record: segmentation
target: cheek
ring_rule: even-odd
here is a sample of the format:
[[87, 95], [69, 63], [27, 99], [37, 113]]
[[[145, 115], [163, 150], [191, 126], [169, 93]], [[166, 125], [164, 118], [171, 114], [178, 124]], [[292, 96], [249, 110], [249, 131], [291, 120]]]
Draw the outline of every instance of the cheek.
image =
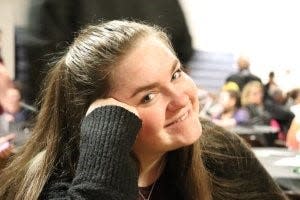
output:
[[149, 109], [143, 111], [139, 110], [139, 114], [142, 121], [142, 127], [139, 133], [138, 134], [136, 141], [133, 147], [134, 153], [139, 154], [144, 151], [148, 149], [148, 150], [153, 149], [161, 144], [161, 135], [163, 128], [164, 123], [165, 121], [165, 117], [163, 111], [163, 109], [159, 110], [154, 108], [147, 110]]
[[184, 88], [186, 92], [186, 93], [189, 97], [192, 102], [193, 106], [196, 111], [199, 111], [199, 106], [198, 93], [198, 89], [196, 85], [192, 79], [187, 75], [186, 74], [184, 82], [183, 86], [184, 84]]
[[139, 114], [142, 121], [142, 127], [140, 131], [140, 136], [143, 137], [155, 137], [160, 131], [163, 128], [165, 120], [165, 111], [162, 106], [158, 108], [148, 108], [142, 111], [139, 110]]

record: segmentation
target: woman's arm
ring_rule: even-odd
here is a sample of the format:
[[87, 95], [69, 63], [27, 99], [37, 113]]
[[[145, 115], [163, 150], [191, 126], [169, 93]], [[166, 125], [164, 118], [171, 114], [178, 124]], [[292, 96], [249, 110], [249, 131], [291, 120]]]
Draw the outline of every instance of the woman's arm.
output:
[[52, 176], [46, 185], [40, 199], [90, 199], [111, 200], [109, 199], [130, 200], [135, 199], [137, 195], [137, 182], [138, 174], [136, 164], [130, 156], [131, 149], [141, 125], [141, 121], [136, 115], [124, 108], [119, 106], [103, 106], [105, 107], [96, 108], [86, 116], [82, 123], [81, 130], [81, 134], [80, 153], [75, 177], [65, 176], [62, 174], [67, 174], [62, 170], [58, 175]]

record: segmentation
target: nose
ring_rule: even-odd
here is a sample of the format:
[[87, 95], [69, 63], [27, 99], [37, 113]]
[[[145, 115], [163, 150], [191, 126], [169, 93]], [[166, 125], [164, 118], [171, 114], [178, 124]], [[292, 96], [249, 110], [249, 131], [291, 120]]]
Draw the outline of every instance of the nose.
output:
[[167, 109], [172, 112], [173, 112], [181, 108], [185, 107], [188, 103], [189, 99], [188, 95], [183, 92], [176, 91], [172, 91], [171, 98], [171, 99], [168, 105]]

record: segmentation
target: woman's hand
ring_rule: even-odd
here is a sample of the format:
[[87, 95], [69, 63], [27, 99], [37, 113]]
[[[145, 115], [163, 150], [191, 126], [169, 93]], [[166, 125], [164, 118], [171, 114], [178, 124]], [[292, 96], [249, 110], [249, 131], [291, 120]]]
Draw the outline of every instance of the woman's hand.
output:
[[119, 106], [124, 108], [129, 111], [133, 113], [137, 116], [139, 117], [139, 115], [137, 109], [134, 107], [119, 101], [113, 98], [108, 98], [106, 99], [98, 99], [92, 103], [87, 111], [86, 115], [87, 115], [93, 111], [95, 109], [99, 107], [111, 105], [109, 106]]

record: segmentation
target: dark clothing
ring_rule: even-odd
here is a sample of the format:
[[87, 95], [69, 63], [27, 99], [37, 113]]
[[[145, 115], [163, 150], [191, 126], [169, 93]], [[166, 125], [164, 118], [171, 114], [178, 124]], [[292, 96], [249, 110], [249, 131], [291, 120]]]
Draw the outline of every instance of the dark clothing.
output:
[[[177, 182], [173, 180], [172, 174], [166, 172], [168, 171], [166, 169], [160, 178], [159, 178], [154, 186], [153, 190], [151, 194], [151, 200], [183, 200], [185, 199], [183, 195], [178, 187], [175, 183]], [[151, 189], [152, 184], [148, 187], [140, 189], [140, 192], [142, 192], [146, 198], [149, 196]], [[143, 200], [140, 195], [139, 195], [137, 200]]]
[[264, 104], [261, 108], [255, 105], [248, 105], [245, 107], [249, 114], [249, 125], [270, 125], [270, 123], [272, 119], [276, 120], [279, 124], [282, 132], [287, 133], [287, 132], [294, 117], [294, 114], [290, 111], [286, 109], [282, 106], [276, 104], [269, 100], [265, 100]]
[[41, 195], [40, 199], [89, 199], [112, 200], [132, 200], [137, 198], [137, 168], [134, 161], [130, 157], [130, 152], [138, 131], [141, 126], [141, 122], [136, 115], [120, 107], [112, 106], [106, 106], [96, 109], [83, 120], [81, 128], [81, 135], [80, 152], [76, 172], [73, 178], [68, 172], [63, 169], [56, 168], [49, 179], [44, 188]]
[[245, 106], [245, 110], [248, 112], [249, 116], [249, 120], [247, 123], [247, 125], [270, 125], [270, 121], [272, 120], [272, 116], [270, 112], [267, 110], [266, 110], [264, 106], [259, 106], [252, 104]]
[[243, 70], [233, 74], [226, 78], [226, 83], [229, 82], [235, 82], [239, 87], [240, 91], [242, 91], [242, 90], [247, 83], [251, 81], [257, 81], [262, 82], [260, 78], [254, 75], [248, 70]]
[[191, 38], [185, 19], [184, 14], [179, 4], [178, 0], [156, 0], [152, 1], [146, 0], [87, 0], [31, 0], [28, 30], [30, 34], [24, 40], [30, 68], [30, 79], [31, 97], [30, 104], [34, 100], [41, 84], [41, 81], [48, 69], [45, 65], [49, 63], [49, 57], [53, 58], [53, 53], [56, 53], [68, 45], [68, 43], [72, 42], [75, 34], [82, 28], [88, 24], [97, 23], [101, 20], [106, 20], [123, 19], [144, 21], [149, 23], [158, 25], [166, 29], [169, 33], [176, 52], [180, 60], [185, 63], [190, 59], [193, 53]]
[[276, 120], [280, 125], [281, 131], [285, 132], [286, 134], [295, 116], [292, 112], [284, 107], [285, 106], [278, 105], [273, 102], [269, 100], [265, 100], [264, 105], [266, 110], [271, 114], [272, 118]]
[[[138, 198], [137, 193], [137, 169], [134, 162], [130, 158], [129, 153], [134, 142], [138, 131], [141, 126], [141, 121], [133, 114], [120, 107], [112, 106], [107, 106], [96, 109], [83, 120], [81, 131], [80, 153], [76, 172], [74, 176], [67, 171], [63, 169], [56, 168], [47, 182], [41, 194], [41, 199], [66, 199], [135, 200]], [[233, 195], [237, 196], [236, 200], [269, 199], [275, 200], [284, 199], [283, 194], [251, 152], [237, 135], [225, 131], [217, 127], [209, 122], [203, 120], [203, 134], [200, 139], [202, 144], [203, 155], [202, 156], [206, 167], [212, 175], [213, 180], [213, 199], [218, 200], [220, 194], [215, 192], [216, 188], [221, 189], [223, 199], [229, 199]], [[183, 184], [174, 178], [180, 176], [180, 174], [173, 174], [168, 161], [163, 173], [158, 180], [151, 196], [153, 200], [185, 200], [186, 198], [181, 186]], [[222, 181], [235, 184], [222, 184]], [[166, 160], [174, 153], [170, 152]], [[248, 187], [244, 187], [238, 183], [243, 183]], [[254, 193], [258, 196], [253, 197], [250, 193]], [[214, 131], [210, 131], [213, 127]]]

